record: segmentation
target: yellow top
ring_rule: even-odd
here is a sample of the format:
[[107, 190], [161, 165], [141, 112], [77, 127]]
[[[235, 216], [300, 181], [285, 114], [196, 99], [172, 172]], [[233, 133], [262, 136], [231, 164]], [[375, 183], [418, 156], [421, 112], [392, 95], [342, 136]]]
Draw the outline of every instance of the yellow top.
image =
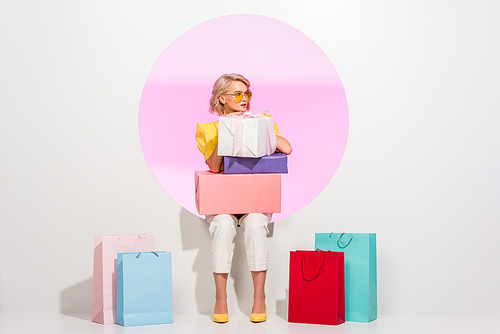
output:
[[[205, 161], [212, 155], [218, 142], [218, 121], [208, 123], [197, 123], [196, 134], [196, 140], [199, 150], [203, 155], [204, 153]], [[281, 136], [279, 133], [278, 125], [274, 122], [274, 128], [276, 136]], [[265, 116], [270, 116], [269, 114]]]

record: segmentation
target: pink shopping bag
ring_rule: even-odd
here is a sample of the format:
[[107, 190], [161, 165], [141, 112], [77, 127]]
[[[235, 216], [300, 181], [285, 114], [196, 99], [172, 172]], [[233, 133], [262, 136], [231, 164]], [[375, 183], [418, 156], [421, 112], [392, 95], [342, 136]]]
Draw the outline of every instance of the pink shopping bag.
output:
[[117, 254], [127, 252], [150, 252], [155, 250], [154, 243], [154, 235], [140, 234], [129, 234], [125, 235], [96, 235], [94, 238], [94, 256], [93, 273], [92, 296], [92, 310], [91, 315], [92, 321], [103, 324], [112, 324], [116, 323], [116, 312]]

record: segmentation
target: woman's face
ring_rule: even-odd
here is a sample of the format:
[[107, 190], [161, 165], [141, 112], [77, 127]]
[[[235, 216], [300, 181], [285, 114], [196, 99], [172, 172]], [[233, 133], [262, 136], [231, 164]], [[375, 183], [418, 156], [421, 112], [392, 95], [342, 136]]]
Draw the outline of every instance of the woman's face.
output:
[[248, 108], [248, 101], [247, 97], [243, 96], [242, 100], [240, 102], [236, 102], [234, 95], [231, 95], [239, 92], [244, 93], [248, 91], [247, 86], [243, 82], [237, 81], [232, 81], [227, 92], [219, 97], [220, 103], [224, 104], [224, 108], [225, 114], [229, 114], [235, 112], [246, 112]]

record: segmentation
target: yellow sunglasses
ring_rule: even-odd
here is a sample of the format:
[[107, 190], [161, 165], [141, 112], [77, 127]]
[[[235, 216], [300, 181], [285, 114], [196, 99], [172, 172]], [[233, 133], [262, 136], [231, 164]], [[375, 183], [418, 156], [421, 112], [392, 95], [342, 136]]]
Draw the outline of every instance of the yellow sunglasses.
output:
[[252, 93], [251, 91], [247, 91], [243, 93], [242, 92], [238, 92], [231, 94], [227, 93], [222, 95], [229, 95], [234, 97], [236, 102], [241, 102], [243, 98], [244, 95], [248, 101], [250, 101], [252, 97]]

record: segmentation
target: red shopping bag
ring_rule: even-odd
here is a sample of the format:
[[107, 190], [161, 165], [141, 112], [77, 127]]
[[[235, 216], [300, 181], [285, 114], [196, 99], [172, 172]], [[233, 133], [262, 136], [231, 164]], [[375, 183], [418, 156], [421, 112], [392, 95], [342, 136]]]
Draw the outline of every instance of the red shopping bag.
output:
[[289, 299], [289, 303], [288, 322], [316, 324], [338, 325], [345, 322], [345, 301], [344, 278], [344, 252], [305, 251], [290, 251]]

